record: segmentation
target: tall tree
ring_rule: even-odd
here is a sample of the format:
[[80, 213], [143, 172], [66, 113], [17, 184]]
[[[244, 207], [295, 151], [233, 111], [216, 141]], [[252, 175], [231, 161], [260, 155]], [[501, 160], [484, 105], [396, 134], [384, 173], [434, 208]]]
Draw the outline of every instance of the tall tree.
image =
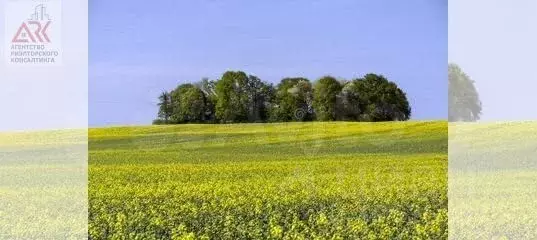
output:
[[158, 118], [162, 120], [166, 124], [170, 122], [170, 119], [173, 113], [172, 101], [171, 100], [171, 95], [168, 91], [163, 91], [159, 97], [159, 101], [158, 105], [159, 107]]
[[449, 104], [448, 113], [448, 117], [449, 121], [476, 121], [480, 119], [482, 109], [482, 105], [477, 91], [475, 87], [474, 82], [469, 76], [465, 74], [459, 66], [455, 64], [448, 64], [448, 100]]
[[199, 88], [195, 87], [185, 89], [181, 94], [180, 107], [180, 116], [184, 122], [193, 123], [200, 123], [205, 121], [205, 97], [203, 92]]
[[215, 108], [217, 99], [216, 92], [216, 81], [210, 80], [207, 78], [203, 78], [200, 82], [196, 83], [196, 86], [204, 93], [205, 97], [205, 121], [210, 122], [214, 122], [215, 120]]
[[393, 82], [389, 81], [382, 75], [370, 74], [366, 74], [363, 78], [355, 79], [352, 86], [357, 93], [360, 93], [359, 97], [360, 111], [362, 112], [360, 119], [364, 121], [383, 121], [408, 120], [411, 115], [411, 109], [405, 93]]
[[272, 85], [267, 84], [257, 77], [252, 75], [248, 76], [246, 92], [248, 96], [248, 122], [264, 122], [268, 120], [268, 110], [271, 104], [273, 95], [273, 89]]
[[325, 76], [320, 79], [315, 83], [314, 90], [314, 98], [313, 105], [316, 114], [317, 120], [322, 121], [332, 121], [336, 120], [337, 106], [337, 97], [341, 90], [341, 86], [339, 82], [333, 77], [329, 76]]
[[360, 94], [355, 86], [355, 81], [351, 81], [342, 83], [343, 86], [341, 91], [337, 97], [337, 120], [348, 121], [359, 121], [361, 112], [360, 105]]
[[246, 122], [248, 118], [248, 106], [249, 98], [246, 89], [247, 89], [248, 77], [243, 71], [226, 71], [216, 85], [216, 90], [217, 100], [215, 109], [216, 117], [218, 120], [225, 123], [230, 122]]
[[172, 117], [173, 122], [178, 123], [184, 123], [201, 122], [205, 120], [205, 97], [203, 92], [199, 88], [192, 84], [181, 84], [171, 93], [172, 99], [173, 112]]

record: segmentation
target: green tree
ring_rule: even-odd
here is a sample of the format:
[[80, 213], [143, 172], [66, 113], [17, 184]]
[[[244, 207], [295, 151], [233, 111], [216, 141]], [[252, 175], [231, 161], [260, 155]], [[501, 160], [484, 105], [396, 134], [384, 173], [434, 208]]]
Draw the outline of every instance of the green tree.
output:
[[307, 120], [314, 120], [314, 114], [312, 106], [313, 94], [312, 86], [309, 80], [305, 78], [284, 78], [277, 86], [275, 93], [275, 100], [271, 110], [271, 121], [277, 122], [281, 122]]
[[340, 93], [342, 88], [339, 82], [333, 77], [329, 76], [325, 76], [320, 79], [315, 83], [314, 90], [314, 96], [313, 107], [316, 114], [317, 120], [322, 121], [332, 121], [336, 120], [337, 114], [337, 97]]
[[183, 121], [191, 123], [200, 123], [205, 121], [205, 98], [204, 94], [200, 89], [196, 87], [192, 87], [185, 90], [182, 94], [180, 102], [181, 106], [180, 107], [180, 113], [183, 119]]
[[183, 84], [179, 86], [171, 93], [173, 110], [172, 119], [175, 123], [182, 123], [201, 122], [205, 120], [205, 97], [203, 92], [199, 88], [192, 84]]
[[216, 118], [223, 123], [232, 122], [246, 122], [248, 118], [248, 109], [249, 97], [247, 91], [248, 77], [243, 71], [228, 71], [223, 74], [221, 79], [217, 82], [215, 91], [216, 93], [217, 99], [215, 108]]
[[265, 83], [261, 88], [259, 92], [260, 92], [260, 96], [257, 101], [256, 106], [258, 107], [259, 117], [262, 122], [266, 122], [270, 121], [270, 119], [271, 109], [274, 104], [275, 100], [275, 91], [276, 93], [275, 87], [271, 84], [267, 84]]
[[162, 123], [166, 124], [170, 122], [170, 119], [173, 113], [172, 101], [171, 100], [171, 95], [168, 91], [163, 91], [159, 97], [159, 101], [158, 105], [159, 107], [158, 115], [158, 119], [162, 121], [159, 122]]
[[480, 119], [482, 109], [482, 105], [477, 91], [475, 87], [474, 82], [469, 76], [465, 74], [459, 66], [455, 64], [448, 64], [448, 102], [449, 106], [448, 111], [448, 117], [449, 121], [476, 121]]
[[361, 112], [360, 105], [360, 94], [355, 86], [355, 82], [353, 81], [343, 83], [343, 87], [341, 91], [337, 97], [337, 120], [350, 121], [359, 121]]
[[215, 122], [215, 110], [217, 98], [216, 93], [216, 81], [210, 80], [207, 78], [203, 78], [200, 82], [196, 83], [196, 86], [204, 93], [205, 99], [205, 121], [208, 122]]
[[411, 115], [411, 109], [405, 93], [393, 82], [389, 81], [382, 75], [370, 74], [366, 74], [363, 78], [355, 79], [351, 88], [356, 88], [352, 90], [360, 95], [358, 101], [359, 102], [361, 115], [359, 120], [366, 121], [381, 121], [408, 120]]
[[272, 85], [267, 84], [257, 77], [252, 75], [250, 75], [247, 82], [245, 92], [248, 97], [248, 122], [264, 122], [268, 120], [269, 112], [269, 108], [271, 104], [273, 95], [273, 89]]

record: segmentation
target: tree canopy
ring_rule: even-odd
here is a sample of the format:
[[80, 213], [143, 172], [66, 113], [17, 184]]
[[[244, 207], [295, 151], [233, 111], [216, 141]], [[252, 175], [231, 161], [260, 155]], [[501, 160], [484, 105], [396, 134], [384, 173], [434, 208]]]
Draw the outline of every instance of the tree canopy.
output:
[[342, 88], [340, 83], [333, 77], [329, 76], [325, 76], [318, 80], [315, 85], [314, 92], [314, 99], [313, 106], [316, 111], [316, 116], [318, 120], [323, 121], [331, 121], [336, 120], [337, 98], [338, 94], [340, 93]]
[[351, 88], [354, 94], [358, 96], [358, 104], [360, 107], [360, 115], [359, 120], [366, 121], [401, 121], [408, 120], [411, 115], [411, 108], [405, 93], [393, 82], [388, 81], [383, 75], [367, 74], [362, 78], [356, 79], [352, 81], [353, 84]]
[[305, 78], [283, 78], [276, 88], [275, 100], [271, 112], [271, 121], [275, 122], [300, 121], [304, 120], [308, 121], [313, 119], [312, 102], [312, 91], [313, 91], [311, 82]]
[[224, 73], [221, 79], [216, 84], [216, 102], [215, 115], [217, 119], [224, 123], [231, 122], [246, 122], [248, 118], [248, 95], [247, 88], [249, 79], [245, 72], [239, 71], [235, 72], [233, 71], [229, 71]]
[[475, 87], [474, 82], [469, 76], [465, 74], [459, 66], [455, 64], [448, 64], [448, 94], [449, 110], [448, 117], [449, 121], [459, 121], [470, 122], [479, 120], [481, 115], [482, 107], [478, 92]]
[[393, 82], [389, 81], [384, 76], [375, 74], [367, 74], [363, 77], [351, 80], [338, 80], [331, 76], [324, 76], [312, 83], [309, 79], [298, 77], [290, 77], [284, 78], [275, 86], [263, 81], [256, 76], [247, 74], [241, 71], [226, 71], [219, 80], [203, 79], [199, 82], [191, 84], [181, 84], [171, 91], [164, 91], [159, 97], [159, 110], [155, 124], [206, 123], [282, 122], [299, 121], [381, 121], [408, 120], [411, 115], [411, 109], [405, 93]]
[[172, 122], [177, 123], [204, 122], [205, 118], [206, 98], [203, 92], [199, 88], [192, 84], [181, 84], [174, 90], [171, 93], [172, 112], [171, 117]]

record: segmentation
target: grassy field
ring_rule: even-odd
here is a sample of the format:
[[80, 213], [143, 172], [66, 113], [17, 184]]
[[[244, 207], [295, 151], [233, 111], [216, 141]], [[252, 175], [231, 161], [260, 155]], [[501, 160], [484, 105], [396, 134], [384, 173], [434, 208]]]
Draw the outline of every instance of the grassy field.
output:
[[88, 152], [87, 139], [87, 129], [77, 130], [63, 130], [36, 132], [22, 132], [0, 133], [0, 239], [87, 239], [88, 225], [87, 211], [88, 207], [87, 174], [87, 156]]
[[450, 239], [537, 239], [537, 165], [537, 122], [499, 122], [495, 123], [454, 123], [449, 125], [449, 231]]
[[448, 177], [448, 133], [447, 122], [432, 122], [362, 123], [305, 123], [123, 127], [89, 129], [89, 234], [91, 239], [356, 239], [446, 239], [448, 235]]

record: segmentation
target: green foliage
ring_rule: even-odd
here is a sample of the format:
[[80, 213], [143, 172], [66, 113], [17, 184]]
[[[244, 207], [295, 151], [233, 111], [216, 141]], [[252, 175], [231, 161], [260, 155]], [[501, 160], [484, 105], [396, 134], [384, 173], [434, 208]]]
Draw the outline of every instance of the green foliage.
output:
[[283, 78], [277, 87], [276, 94], [276, 103], [273, 107], [271, 115], [271, 121], [276, 122], [301, 121], [302, 120], [308, 121], [314, 118], [313, 112], [308, 110], [312, 109], [313, 91], [312, 86], [309, 80], [305, 78]]
[[205, 97], [205, 121], [209, 123], [214, 123], [215, 121], [215, 109], [217, 100], [216, 91], [216, 81], [212, 81], [207, 78], [203, 78], [201, 81], [196, 84], [196, 85], [203, 93]]
[[162, 125], [169, 124], [170, 122], [163, 119], [158, 118], [158, 119], [153, 120], [152, 123], [154, 125]]
[[248, 93], [246, 90], [249, 81], [248, 77], [244, 72], [238, 71], [236, 72], [232, 71], [228, 71], [223, 74], [222, 79], [219, 80], [216, 85], [216, 89], [217, 101], [215, 110], [216, 112], [216, 118], [223, 123], [234, 122], [246, 122], [248, 118]]
[[163, 91], [159, 97], [159, 104], [158, 102], [159, 109], [158, 116], [160, 121], [155, 121], [155, 123], [158, 123], [165, 124], [170, 122], [170, 119], [173, 114], [173, 108], [172, 104], [171, 95], [168, 91]]
[[187, 125], [89, 129], [89, 234], [91, 239], [447, 239], [447, 122], [362, 123], [325, 122], [305, 122], [307, 123]]
[[263, 81], [256, 76], [248, 75], [241, 71], [226, 71], [218, 82], [205, 79], [195, 84], [182, 84], [170, 93], [164, 92], [159, 98], [159, 111], [158, 118], [153, 124], [182, 123], [236, 123], [310, 121], [314, 120], [325, 121], [341, 120], [346, 121], [383, 121], [406, 120], [410, 118], [411, 110], [405, 93], [394, 84], [381, 75], [368, 74], [362, 78], [351, 81], [339, 81], [330, 76], [321, 77], [313, 86], [307, 78], [283, 78], [276, 87]]
[[187, 122], [203, 122], [205, 117], [205, 97], [203, 93], [200, 89], [196, 88], [189, 88], [183, 95], [184, 101], [181, 101], [182, 106], [181, 107], [182, 112], [179, 114], [182, 114]]
[[313, 105], [318, 121], [331, 121], [336, 120], [337, 108], [337, 97], [340, 92], [342, 88], [339, 82], [333, 77], [329, 76], [325, 76], [317, 81], [314, 88], [314, 98]]
[[355, 86], [356, 83], [353, 81], [344, 83], [343, 87], [341, 91], [337, 97], [337, 106], [336, 104], [337, 118], [338, 120], [349, 121], [357, 121], [361, 120], [360, 115], [361, 117], [360, 100], [360, 94]]
[[367, 74], [362, 78], [353, 80], [354, 84], [350, 86], [356, 94], [360, 95], [358, 100], [362, 114], [361, 115], [361, 119], [367, 121], [380, 121], [409, 120], [411, 113], [411, 109], [405, 93], [394, 83], [389, 81], [382, 75], [371, 74]]
[[201, 122], [205, 120], [205, 96], [202, 91], [198, 88], [191, 84], [182, 84], [175, 89], [171, 94], [173, 113], [171, 117], [172, 121], [176, 123], [197, 122]]
[[268, 85], [256, 76], [250, 75], [248, 78], [248, 80], [245, 91], [248, 96], [248, 122], [266, 122], [269, 117], [269, 111], [274, 94], [274, 90], [272, 85]]
[[474, 81], [467, 75], [466, 75], [458, 65], [454, 64], [448, 64], [448, 83], [449, 121], [460, 121], [471, 122], [479, 120], [482, 108], [478, 93], [474, 85]]

